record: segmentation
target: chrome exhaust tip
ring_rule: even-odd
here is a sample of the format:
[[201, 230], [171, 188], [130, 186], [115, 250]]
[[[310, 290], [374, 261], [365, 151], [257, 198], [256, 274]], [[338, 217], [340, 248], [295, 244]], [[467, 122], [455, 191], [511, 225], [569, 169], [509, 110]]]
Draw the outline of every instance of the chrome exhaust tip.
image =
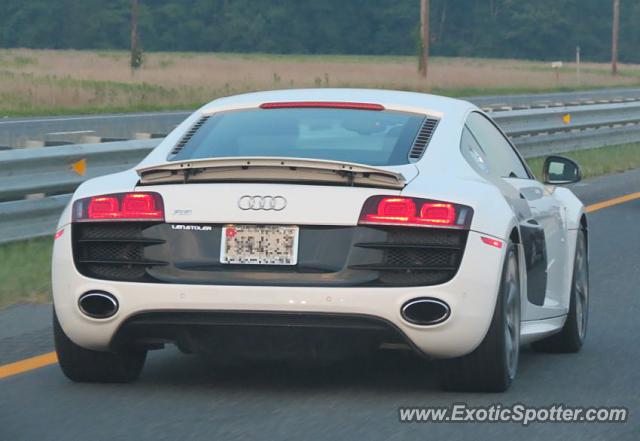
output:
[[112, 295], [106, 292], [100, 291], [91, 291], [80, 296], [78, 303], [79, 309], [86, 315], [92, 318], [99, 319], [104, 319], [112, 317], [118, 311], [119, 305], [117, 299]]
[[451, 311], [447, 303], [433, 298], [419, 298], [408, 301], [401, 307], [401, 315], [407, 322], [418, 325], [425, 326], [434, 325], [443, 322], [449, 318]]

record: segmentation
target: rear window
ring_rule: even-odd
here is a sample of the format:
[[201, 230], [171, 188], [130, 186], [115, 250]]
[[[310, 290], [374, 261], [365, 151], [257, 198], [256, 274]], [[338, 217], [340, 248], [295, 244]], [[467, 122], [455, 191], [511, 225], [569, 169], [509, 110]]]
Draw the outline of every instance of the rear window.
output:
[[400, 165], [409, 163], [408, 155], [425, 118], [423, 115], [402, 112], [320, 108], [286, 108], [282, 109], [256, 109], [224, 112], [212, 115], [170, 160], [183, 160], [207, 158], [257, 156], [272, 157], [289, 157], [333, 160], [373, 165]]

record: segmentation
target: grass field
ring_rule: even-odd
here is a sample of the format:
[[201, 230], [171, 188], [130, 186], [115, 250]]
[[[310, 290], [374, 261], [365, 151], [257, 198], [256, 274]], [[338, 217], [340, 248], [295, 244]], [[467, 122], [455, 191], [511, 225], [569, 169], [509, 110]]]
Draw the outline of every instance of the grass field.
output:
[[[640, 168], [640, 144], [630, 144], [622, 146], [609, 147], [562, 153], [561, 155], [572, 159], [578, 162], [581, 166], [583, 174], [583, 179], [603, 175], [621, 172], [637, 168]], [[544, 161], [544, 157], [532, 158], [527, 161], [535, 175], [540, 178], [542, 174], [542, 170]]]
[[606, 87], [640, 85], [640, 65], [623, 65], [619, 76], [612, 77], [606, 64], [586, 63], [582, 65], [582, 74], [578, 83], [574, 65], [567, 62], [560, 71], [559, 80], [548, 62], [455, 58], [432, 58], [428, 81], [418, 76], [415, 57], [383, 56], [315, 56], [201, 53], [146, 53], [144, 66], [133, 74], [129, 67], [129, 54], [123, 51], [95, 51], [0, 49], [0, 116], [31, 115], [182, 109], [194, 108], [217, 97], [257, 90], [303, 87], [368, 87], [423, 91], [454, 96], [560, 91]]
[[42, 303], [51, 301], [50, 274], [50, 263], [52, 243], [52, 239], [36, 239], [38, 240], [22, 241], [0, 246], [0, 281], [0, 308], [17, 303]]
[[[45, 303], [51, 301], [50, 275], [51, 239], [38, 239], [0, 246], [0, 308], [19, 303]], [[582, 167], [585, 178], [606, 174], [620, 172], [640, 167], [640, 155], [637, 154], [640, 144], [631, 144], [622, 146], [602, 148], [569, 153], [565, 155], [579, 162]], [[536, 175], [540, 176], [544, 158], [533, 158], [527, 161]]]

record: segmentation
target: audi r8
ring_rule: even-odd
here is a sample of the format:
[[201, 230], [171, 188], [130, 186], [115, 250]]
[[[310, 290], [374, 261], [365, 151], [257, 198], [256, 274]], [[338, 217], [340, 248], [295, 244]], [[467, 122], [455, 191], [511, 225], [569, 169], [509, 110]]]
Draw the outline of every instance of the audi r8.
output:
[[139, 377], [148, 350], [174, 344], [185, 353], [203, 353], [227, 364], [262, 359], [333, 359], [359, 355], [385, 347], [412, 351], [433, 361], [441, 386], [448, 390], [506, 391], [516, 375], [520, 347], [528, 343], [541, 352], [577, 352], [585, 341], [588, 313], [588, 230], [584, 206], [565, 185], [580, 180], [579, 165], [563, 157], [547, 157], [540, 183], [511, 142], [487, 114], [468, 102], [418, 93], [373, 90], [315, 89], [252, 93], [215, 100], [193, 113], [132, 170], [87, 180], [77, 190], [59, 220], [53, 254], [54, 334], [61, 369], [73, 381], [126, 382]]

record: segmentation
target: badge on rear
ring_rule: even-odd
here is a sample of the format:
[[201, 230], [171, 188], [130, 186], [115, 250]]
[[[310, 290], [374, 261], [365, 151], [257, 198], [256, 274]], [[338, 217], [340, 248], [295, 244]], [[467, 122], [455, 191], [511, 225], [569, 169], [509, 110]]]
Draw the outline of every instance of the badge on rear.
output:
[[205, 226], [196, 225], [174, 224], [172, 224], [171, 227], [174, 230], [195, 231], [212, 231], [212, 227], [204, 225]]

